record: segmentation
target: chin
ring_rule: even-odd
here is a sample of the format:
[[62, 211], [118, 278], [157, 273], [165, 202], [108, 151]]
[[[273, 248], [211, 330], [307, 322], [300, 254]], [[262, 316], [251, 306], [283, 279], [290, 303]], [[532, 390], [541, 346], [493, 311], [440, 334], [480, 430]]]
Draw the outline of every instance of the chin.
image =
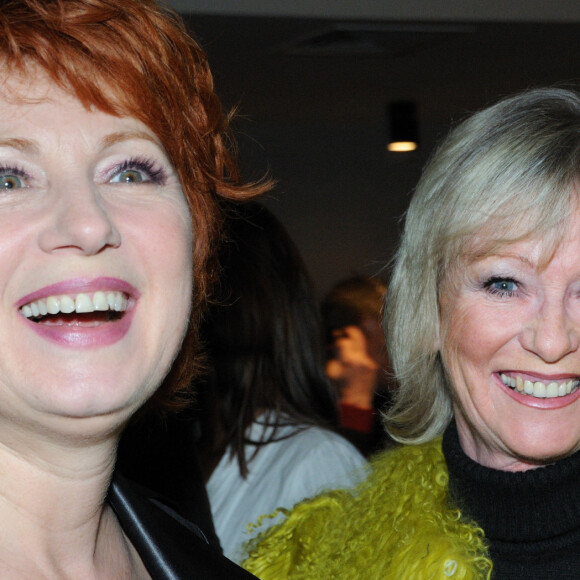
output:
[[52, 387], [45, 384], [35, 395], [31, 403], [38, 412], [54, 416], [78, 420], [83, 419], [99, 418], [119, 423], [126, 421], [129, 416], [137, 411], [154, 392], [154, 388], [142, 385], [135, 387], [129, 388], [127, 381], [120, 377], [115, 380], [106, 380], [94, 376], [92, 380], [71, 382], [67, 385], [65, 381], [58, 383], [52, 383]]
[[522, 446], [521, 441], [511, 447], [513, 455], [520, 461], [526, 464], [540, 466], [551, 464], [556, 462], [573, 454], [580, 449], [580, 437], [574, 440], [566, 441], [561, 439], [550, 444], [550, 442], [545, 441], [540, 445], [535, 442]]

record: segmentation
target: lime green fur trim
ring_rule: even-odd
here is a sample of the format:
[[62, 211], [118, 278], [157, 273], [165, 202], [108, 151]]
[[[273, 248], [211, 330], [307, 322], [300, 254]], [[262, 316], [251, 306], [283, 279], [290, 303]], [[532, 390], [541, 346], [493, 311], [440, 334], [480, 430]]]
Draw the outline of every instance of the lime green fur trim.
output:
[[286, 513], [285, 521], [259, 535], [249, 546], [250, 554], [243, 566], [262, 580], [325, 580], [380, 579], [479, 580], [491, 578], [492, 564], [488, 555], [483, 532], [477, 525], [462, 518], [460, 512], [448, 503], [448, 474], [441, 448], [441, 439], [424, 445], [404, 447], [384, 453], [372, 462], [369, 477], [355, 491], [336, 490], [302, 502]]

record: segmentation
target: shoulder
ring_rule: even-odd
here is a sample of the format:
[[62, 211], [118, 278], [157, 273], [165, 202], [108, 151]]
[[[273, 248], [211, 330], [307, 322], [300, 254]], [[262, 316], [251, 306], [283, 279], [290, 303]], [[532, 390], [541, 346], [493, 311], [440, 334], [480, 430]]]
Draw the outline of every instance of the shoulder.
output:
[[242, 580], [248, 580], [254, 577], [223, 556], [218, 548], [210, 544], [198, 526], [183, 517], [159, 495], [130, 481], [116, 472], [109, 491], [108, 501], [115, 512], [124, 532], [136, 549], [150, 574], [158, 580], [184, 580], [195, 577], [219, 580], [225, 577]]
[[324, 488], [351, 487], [361, 481], [366, 475], [367, 461], [357, 449], [343, 437], [331, 431], [317, 427], [299, 427], [293, 435], [280, 441], [278, 450], [271, 448], [271, 453], [276, 453], [277, 457], [283, 457], [284, 469], [290, 479], [297, 483], [302, 482], [308, 487], [304, 489], [304, 497], [320, 491]]
[[[298, 499], [322, 490], [317, 484], [324, 484], [328, 483], [328, 487], [349, 487], [361, 481], [360, 469], [366, 466], [367, 462], [360, 452], [342, 436], [328, 429], [312, 425], [298, 424], [282, 415], [273, 437], [267, 444], [260, 447], [258, 453], [252, 458], [255, 449], [248, 445], [247, 454], [251, 457], [250, 472], [282, 471], [281, 475], [285, 476], [294, 483], [301, 481], [307, 483], [306, 493]], [[258, 441], [264, 438], [264, 427], [255, 422], [250, 433], [252, 439]]]
[[358, 465], [363, 465], [367, 462], [357, 449], [347, 440], [339, 434], [324, 428], [313, 426], [298, 426], [294, 428], [294, 435], [283, 440], [286, 447], [301, 448], [301, 456], [325, 455], [331, 458], [330, 451], [337, 455], [343, 460], [350, 461]]

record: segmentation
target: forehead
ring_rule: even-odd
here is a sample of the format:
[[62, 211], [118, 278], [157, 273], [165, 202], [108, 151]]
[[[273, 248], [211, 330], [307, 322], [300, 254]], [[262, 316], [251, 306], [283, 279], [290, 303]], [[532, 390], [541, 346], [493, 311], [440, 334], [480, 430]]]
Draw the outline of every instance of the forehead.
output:
[[[62, 128], [68, 126], [72, 129], [79, 112], [83, 111], [87, 113], [96, 109], [92, 107], [85, 107], [71, 90], [66, 90], [60, 87], [43, 72], [36, 67], [30, 67], [25, 71], [7, 71], [0, 68], [0, 74], [7, 72], [3, 84], [0, 88], [0, 122], [4, 130], [14, 127], [22, 128], [27, 119], [30, 121], [30, 130], [34, 130], [36, 125], [45, 127], [61, 125]], [[66, 120], [69, 114], [71, 119]]]
[[0, 100], [7, 103], [18, 104], [34, 103], [52, 99], [62, 99], [66, 97], [73, 101], [80, 103], [88, 110], [99, 109], [109, 113], [124, 115], [134, 115], [130, 110], [122, 105], [121, 100], [126, 103], [127, 99], [122, 100], [123, 94], [120, 88], [113, 83], [109, 83], [105, 77], [96, 69], [91, 77], [92, 84], [88, 88], [84, 83], [77, 86], [63, 78], [57, 82], [40, 66], [32, 61], [24, 61], [21, 66], [11, 66], [0, 60], [0, 73], [2, 80], [0, 87]]
[[0, 145], [32, 153], [38, 152], [43, 145], [56, 139], [65, 148], [67, 143], [90, 143], [96, 139], [102, 147], [110, 146], [121, 140], [134, 139], [145, 139], [162, 148], [156, 136], [140, 121], [132, 117], [120, 117], [103, 112], [92, 106], [87, 107], [69, 91], [62, 89], [44, 75], [25, 77], [16, 75], [13, 81], [0, 90]]
[[60, 90], [54, 82], [41, 70], [36, 66], [29, 66], [24, 69], [15, 69], [8, 67], [5, 63], [0, 65], [0, 74], [4, 80], [0, 88], [0, 99], [4, 102], [16, 104], [30, 102], [40, 101], [48, 98], [53, 90]]

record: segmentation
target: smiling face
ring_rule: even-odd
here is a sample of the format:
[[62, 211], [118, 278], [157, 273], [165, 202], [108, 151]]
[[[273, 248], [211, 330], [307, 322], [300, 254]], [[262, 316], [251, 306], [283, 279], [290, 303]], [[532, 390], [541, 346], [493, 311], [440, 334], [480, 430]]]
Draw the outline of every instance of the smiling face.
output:
[[542, 246], [536, 239], [511, 244], [482, 259], [464, 262], [446, 276], [441, 297], [442, 356], [454, 393], [454, 410], [462, 447], [468, 455], [483, 465], [505, 470], [523, 470], [568, 454], [580, 449], [580, 286], [580, 211], [576, 210], [561, 243], [548, 263], [539, 268]]
[[80, 102], [41, 77], [20, 81], [15, 95], [27, 97], [26, 102], [11, 95], [0, 97], [0, 329], [0, 421], [16, 418], [15, 424], [24, 425], [50, 421], [56, 425], [70, 417], [111, 419], [110, 426], [123, 421], [145, 401], [162, 381], [182, 341], [189, 315], [192, 280], [192, 234], [189, 213], [176, 172], [155, 135], [139, 120], [115, 117], [95, 110], [87, 111]]

